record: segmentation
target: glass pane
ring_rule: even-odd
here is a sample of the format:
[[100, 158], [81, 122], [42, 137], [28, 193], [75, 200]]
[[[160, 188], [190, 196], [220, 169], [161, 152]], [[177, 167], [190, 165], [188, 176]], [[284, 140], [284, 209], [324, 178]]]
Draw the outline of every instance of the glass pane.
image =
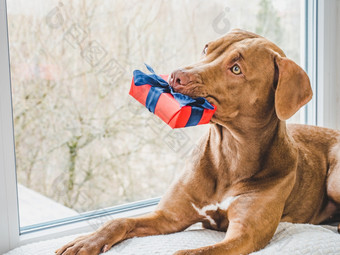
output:
[[8, 12], [16, 151], [21, 227], [75, 215], [79, 213], [154, 197], [161, 196], [185, 161], [201, 135], [207, 130], [208, 126], [195, 127], [177, 130], [172, 130], [128, 95], [133, 69], [144, 69], [143, 63], [148, 63], [159, 73], [168, 74], [177, 67], [192, 63], [198, 59], [205, 43], [218, 37], [235, 27], [253, 31], [271, 39], [284, 49], [286, 55], [300, 63], [300, 4], [293, 0], [224, 1], [182, 0], [161, 1], [151, 0], [107, 1], [89, 0], [77, 1], [31, 0], [10, 0], [8, 4]]

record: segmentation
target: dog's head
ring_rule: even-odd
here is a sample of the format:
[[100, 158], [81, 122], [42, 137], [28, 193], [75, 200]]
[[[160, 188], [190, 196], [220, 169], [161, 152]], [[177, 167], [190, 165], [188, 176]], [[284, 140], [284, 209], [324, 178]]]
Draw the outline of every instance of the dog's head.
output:
[[274, 115], [283, 120], [288, 119], [312, 98], [312, 92], [308, 76], [302, 68], [286, 57], [282, 50], [265, 38], [243, 30], [234, 30], [225, 36], [205, 45], [200, 62], [174, 71], [169, 78], [169, 82], [175, 91], [194, 97], [206, 97], [208, 101], [216, 105], [217, 109], [212, 121], [223, 124], [237, 120], [243, 119], [263, 121]]

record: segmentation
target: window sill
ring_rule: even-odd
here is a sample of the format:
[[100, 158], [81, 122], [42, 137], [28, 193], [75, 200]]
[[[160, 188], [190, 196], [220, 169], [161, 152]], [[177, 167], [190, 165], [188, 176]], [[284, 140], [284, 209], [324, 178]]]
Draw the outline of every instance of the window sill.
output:
[[61, 226], [53, 227], [20, 235], [19, 242], [19, 246], [35, 242], [47, 240], [65, 236], [69, 235], [78, 234], [95, 231], [100, 225], [104, 224], [108, 220], [120, 218], [125, 217], [133, 217], [142, 215], [150, 212], [156, 209], [156, 205], [151, 205], [140, 208], [132, 209], [127, 211], [110, 214], [95, 218], [90, 218], [87, 220], [83, 220], [75, 223], [62, 225]]

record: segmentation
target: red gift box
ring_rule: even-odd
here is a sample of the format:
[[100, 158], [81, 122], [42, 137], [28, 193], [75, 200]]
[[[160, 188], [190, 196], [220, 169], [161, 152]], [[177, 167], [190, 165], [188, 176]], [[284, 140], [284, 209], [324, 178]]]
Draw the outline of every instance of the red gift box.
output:
[[[172, 128], [182, 128], [188, 126], [188, 122], [192, 114], [196, 114], [192, 110], [192, 106], [188, 105], [181, 107], [180, 103], [177, 101], [171, 93], [162, 93], [159, 98], [155, 108], [154, 113], [156, 115], [166, 123]], [[152, 86], [148, 84], [136, 86], [133, 78], [129, 94], [142, 104], [145, 106], [146, 104], [146, 100]], [[204, 109], [199, 121], [196, 125], [208, 124], [216, 110], [216, 106], [213, 105], [214, 109]], [[160, 75], [165, 81], [168, 79], [168, 75]]]

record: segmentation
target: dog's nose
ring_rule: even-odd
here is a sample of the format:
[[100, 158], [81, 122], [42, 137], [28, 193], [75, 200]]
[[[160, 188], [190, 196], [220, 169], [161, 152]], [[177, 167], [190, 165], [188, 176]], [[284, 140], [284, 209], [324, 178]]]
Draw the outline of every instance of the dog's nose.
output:
[[179, 86], [184, 86], [188, 84], [192, 79], [191, 80], [191, 75], [187, 72], [181, 69], [179, 69], [172, 72], [169, 78], [169, 84], [174, 88], [178, 87]]

